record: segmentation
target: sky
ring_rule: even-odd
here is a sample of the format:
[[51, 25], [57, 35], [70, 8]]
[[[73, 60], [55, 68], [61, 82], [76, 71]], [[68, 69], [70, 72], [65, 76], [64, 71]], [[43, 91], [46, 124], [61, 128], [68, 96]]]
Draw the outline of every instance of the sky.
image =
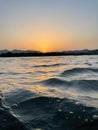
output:
[[0, 0], [0, 49], [7, 49], [11, 50], [15, 49], [30, 50], [36, 50], [45, 52], [50, 51], [74, 50], [87, 49], [98, 49], [98, 0]]

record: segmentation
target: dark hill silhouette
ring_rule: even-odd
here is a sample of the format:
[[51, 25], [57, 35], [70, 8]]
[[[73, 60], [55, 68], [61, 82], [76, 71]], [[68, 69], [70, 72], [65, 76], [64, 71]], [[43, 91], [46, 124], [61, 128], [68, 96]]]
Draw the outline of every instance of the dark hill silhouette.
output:
[[57, 56], [72, 55], [98, 55], [98, 49], [93, 50], [89, 50], [85, 49], [86, 50], [78, 50], [68, 51], [54, 52], [47, 52], [45, 53], [37, 51], [31, 50], [11, 50], [13, 51], [5, 50], [0, 50], [0, 57], [22, 57], [37, 56]]

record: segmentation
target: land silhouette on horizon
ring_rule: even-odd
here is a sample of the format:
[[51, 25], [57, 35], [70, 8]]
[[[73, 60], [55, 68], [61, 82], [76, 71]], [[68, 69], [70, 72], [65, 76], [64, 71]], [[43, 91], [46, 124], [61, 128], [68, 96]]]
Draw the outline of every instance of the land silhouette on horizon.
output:
[[98, 49], [91, 50], [85, 49], [83, 50], [77, 50], [63, 51], [48, 52], [43, 52], [32, 50], [0, 50], [0, 57], [22, 57], [37, 56], [57, 56], [72, 55], [98, 55]]

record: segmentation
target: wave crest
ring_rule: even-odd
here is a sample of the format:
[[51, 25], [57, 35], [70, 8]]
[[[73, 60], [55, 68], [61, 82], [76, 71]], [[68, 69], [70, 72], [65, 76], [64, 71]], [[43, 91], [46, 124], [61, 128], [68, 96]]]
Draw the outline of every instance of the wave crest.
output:
[[86, 73], [95, 72], [93, 73], [98, 73], [98, 69], [94, 68], [71, 68], [73, 69], [66, 70], [60, 74], [62, 75], [60, 76], [68, 76], [77, 74]]

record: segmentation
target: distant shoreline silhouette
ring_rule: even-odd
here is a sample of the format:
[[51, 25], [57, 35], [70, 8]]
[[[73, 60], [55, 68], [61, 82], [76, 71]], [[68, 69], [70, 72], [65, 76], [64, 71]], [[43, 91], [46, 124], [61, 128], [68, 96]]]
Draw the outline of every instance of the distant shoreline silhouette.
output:
[[5, 50], [0, 50], [0, 57], [29, 57], [33, 56], [31, 57], [36, 56], [64, 56], [77, 55], [77, 56], [80, 55], [98, 55], [98, 49], [90, 50], [84, 49], [86, 50], [78, 50], [68, 51], [54, 52], [47, 52], [45, 53], [37, 51], [31, 50], [11, 50], [13, 51]]

